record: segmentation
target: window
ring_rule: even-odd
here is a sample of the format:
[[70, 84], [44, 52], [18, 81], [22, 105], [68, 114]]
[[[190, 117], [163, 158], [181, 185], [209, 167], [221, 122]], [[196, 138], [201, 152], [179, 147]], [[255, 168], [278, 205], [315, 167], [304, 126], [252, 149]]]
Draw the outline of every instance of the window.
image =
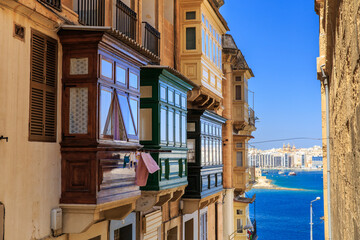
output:
[[161, 125], [160, 132], [160, 136], [161, 136], [160, 138], [161, 142], [167, 142], [167, 116], [166, 112], [167, 112], [165, 108], [161, 108], [160, 113], [160, 127]]
[[113, 77], [113, 63], [105, 59], [101, 59], [101, 75], [107, 78], [112, 79]]
[[186, 145], [187, 133], [187, 120], [186, 115], [182, 115], [181, 118], [182, 118], [181, 123], [181, 139], [182, 139], [181, 141], [183, 145]]
[[242, 215], [243, 213], [244, 212], [240, 209], [237, 209], [237, 215]]
[[209, 36], [206, 32], [206, 45], [207, 51], [206, 50], [207, 53], [208, 58], [210, 54], [209, 40]]
[[109, 136], [110, 138], [112, 131], [111, 126], [112, 126], [111, 122], [112, 108], [111, 110], [112, 102], [112, 91], [111, 89], [103, 88], [100, 93], [100, 134], [104, 136]]
[[168, 113], [168, 141], [172, 143], [174, 142], [174, 112], [171, 110], [169, 110]]
[[126, 70], [124, 68], [117, 66], [116, 67], [116, 82], [124, 85], [126, 84]]
[[194, 11], [189, 11], [191, 12], [186, 12], [186, 20], [192, 20], [196, 19], [196, 12]]
[[235, 79], [235, 81], [240, 82], [242, 81], [242, 77], [240, 76], [236, 76]]
[[129, 85], [131, 88], [138, 89], [138, 76], [135, 74], [131, 72], [129, 74]]
[[195, 163], [196, 160], [195, 159], [196, 148], [195, 147], [195, 139], [187, 139], [188, 155], [187, 153], [188, 158], [188, 160], [187, 158], [188, 163]]
[[29, 140], [32, 141], [56, 142], [56, 103], [57, 81], [57, 41], [36, 31], [33, 31], [31, 41], [31, 58], [30, 93], [30, 106], [29, 129]]
[[130, 109], [129, 103], [127, 98], [126, 96], [119, 93], [117, 94], [118, 98], [120, 109], [123, 119], [124, 124], [128, 135], [136, 135], [136, 130], [133, 118], [138, 115], [137, 112], [132, 112]]
[[243, 230], [242, 219], [237, 219], [237, 233], [243, 233]]
[[241, 100], [242, 99], [241, 86], [242, 85], [236, 85], [235, 88], [235, 100]]
[[194, 27], [188, 27], [190, 28], [186, 28], [186, 49], [188, 50], [192, 50], [196, 49], [196, 28]]
[[180, 140], [181, 142], [180, 137], [181, 139], [180, 135], [181, 133], [180, 122], [180, 116], [179, 112], [176, 112], [175, 115], [175, 140], [176, 144], [180, 144]]
[[132, 240], [132, 224], [126, 226], [116, 229], [114, 232], [114, 240]]
[[115, 140], [138, 139], [137, 135], [138, 117], [138, 102], [137, 98], [129, 98], [123, 93], [117, 90], [105, 87], [101, 87], [100, 94], [100, 111], [99, 115], [100, 119], [100, 134], [101, 138], [105, 138]]
[[242, 148], [243, 146], [243, 144], [241, 143], [236, 143], [236, 148]]
[[191, 219], [185, 222], [185, 239], [188, 240], [193, 240], [194, 238], [194, 219]]
[[200, 240], [207, 240], [207, 214], [206, 212], [202, 214], [201, 213], [200, 220]]
[[205, 55], [206, 51], [206, 49], [205, 44], [206, 46], [205, 41], [205, 31], [206, 30], [202, 29], [202, 51]]
[[236, 153], [236, 166], [239, 167], [243, 167], [243, 152], [241, 151], [237, 152]]

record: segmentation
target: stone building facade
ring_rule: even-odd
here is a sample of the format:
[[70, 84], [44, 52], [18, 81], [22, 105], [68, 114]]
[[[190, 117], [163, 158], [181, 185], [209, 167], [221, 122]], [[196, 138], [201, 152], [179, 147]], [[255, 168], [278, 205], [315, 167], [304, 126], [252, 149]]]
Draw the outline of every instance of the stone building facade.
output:
[[[360, 1], [356, 0], [331, 1], [327, 0], [315, 0], [315, 9], [319, 17], [320, 26], [319, 35], [320, 52], [317, 61], [318, 78], [321, 82], [322, 121], [323, 125], [324, 175], [325, 239], [360, 239], [360, 200], [358, 187], [360, 179], [359, 171], [360, 165], [359, 135], [360, 111], [360, 101], [359, 97], [360, 85]], [[328, 201], [327, 162], [327, 148], [329, 144], [330, 154], [330, 201]], [[326, 130], [327, 125], [326, 118], [326, 81], [328, 81], [329, 125], [329, 136]], [[330, 207], [330, 215], [331, 233], [329, 233], [329, 218], [328, 211]]]

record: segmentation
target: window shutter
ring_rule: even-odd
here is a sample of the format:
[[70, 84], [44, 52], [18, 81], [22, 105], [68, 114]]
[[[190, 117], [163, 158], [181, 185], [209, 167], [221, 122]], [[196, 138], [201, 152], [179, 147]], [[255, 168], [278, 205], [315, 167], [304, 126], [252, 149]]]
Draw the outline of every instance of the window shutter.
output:
[[56, 142], [56, 96], [57, 74], [57, 41], [33, 30], [32, 34], [31, 49], [31, 66], [30, 89], [30, 107], [29, 130], [29, 141], [43, 141]]

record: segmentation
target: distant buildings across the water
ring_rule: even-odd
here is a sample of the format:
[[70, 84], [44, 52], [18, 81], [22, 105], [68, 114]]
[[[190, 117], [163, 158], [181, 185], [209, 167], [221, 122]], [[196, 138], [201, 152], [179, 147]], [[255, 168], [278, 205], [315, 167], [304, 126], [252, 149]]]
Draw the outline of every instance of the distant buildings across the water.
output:
[[294, 146], [291, 147], [290, 144], [286, 145], [284, 143], [283, 148], [274, 149], [262, 150], [254, 148], [250, 148], [248, 153], [249, 165], [252, 166], [266, 168], [323, 168], [322, 155], [322, 148], [319, 146], [314, 146], [310, 148], [300, 148], [298, 149]]

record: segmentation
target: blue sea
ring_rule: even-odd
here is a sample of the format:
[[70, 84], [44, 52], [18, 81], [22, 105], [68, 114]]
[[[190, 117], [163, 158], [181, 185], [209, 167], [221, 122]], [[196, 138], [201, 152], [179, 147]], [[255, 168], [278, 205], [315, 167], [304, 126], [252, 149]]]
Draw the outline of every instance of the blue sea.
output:
[[281, 175], [278, 174], [278, 170], [269, 170], [268, 174], [262, 174], [273, 181], [271, 182], [280, 187], [303, 189], [298, 191], [258, 189], [254, 189], [248, 192], [246, 196], [251, 196], [256, 193], [256, 199], [255, 204], [250, 204], [250, 215], [252, 219], [255, 215], [257, 226], [258, 240], [277, 240], [281, 239], [296, 240], [305, 240], [310, 239], [310, 201], [319, 196], [322, 199], [313, 203], [313, 240], [324, 240], [324, 224], [320, 217], [324, 216], [323, 205], [323, 176], [322, 171], [295, 171], [297, 176], [288, 176], [288, 171]]

